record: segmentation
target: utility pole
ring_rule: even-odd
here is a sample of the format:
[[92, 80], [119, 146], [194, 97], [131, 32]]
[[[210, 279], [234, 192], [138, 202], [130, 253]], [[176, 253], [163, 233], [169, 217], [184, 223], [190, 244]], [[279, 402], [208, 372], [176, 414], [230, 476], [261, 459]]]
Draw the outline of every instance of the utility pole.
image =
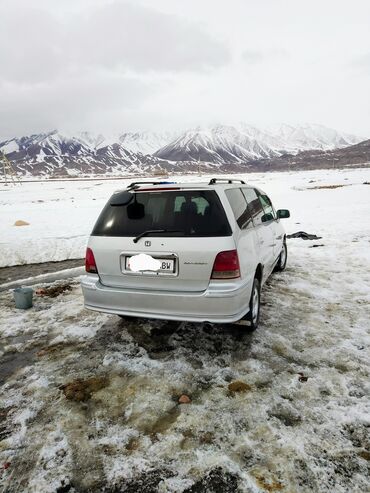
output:
[[2, 151], [0, 154], [0, 162], [2, 163], [2, 167], [5, 183], [5, 185], [7, 185], [11, 183], [15, 184], [16, 182], [20, 183], [19, 177], [17, 175], [11, 163], [4, 153]]

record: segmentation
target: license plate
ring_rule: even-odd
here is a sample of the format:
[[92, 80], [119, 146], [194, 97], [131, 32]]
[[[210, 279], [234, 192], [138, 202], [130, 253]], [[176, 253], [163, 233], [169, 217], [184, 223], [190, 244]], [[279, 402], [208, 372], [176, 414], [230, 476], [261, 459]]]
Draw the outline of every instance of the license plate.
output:
[[[171, 273], [171, 274], [175, 272], [175, 260], [173, 259], [165, 259], [161, 258], [153, 257], [160, 261], [160, 266], [159, 270], [155, 271], [141, 271], [139, 272], [151, 274]], [[125, 268], [127, 271], [131, 271], [130, 266], [130, 256], [126, 256], [125, 263]]]

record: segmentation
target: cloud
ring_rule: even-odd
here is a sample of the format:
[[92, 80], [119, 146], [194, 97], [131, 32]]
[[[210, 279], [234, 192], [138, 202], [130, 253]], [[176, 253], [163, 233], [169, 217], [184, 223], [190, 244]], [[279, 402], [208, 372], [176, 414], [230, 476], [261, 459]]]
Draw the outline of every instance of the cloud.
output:
[[16, 81], [24, 84], [37, 82], [57, 76], [63, 69], [62, 57], [63, 34], [62, 27], [55, 18], [46, 11], [25, 5], [20, 12], [17, 3], [7, 9], [4, 4], [0, 9], [1, 26], [0, 33], [0, 80]]
[[230, 59], [230, 54], [226, 46], [212, 37], [209, 33], [198, 25], [176, 16], [162, 13], [136, 3], [116, 2], [111, 3], [62, 16], [44, 8], [30, 6], [25, 2], [16, 2], [13, 6], [9, 2], [0, 9], [2, 24], [0, 32], [0, 61], [2, 69], [1, 79], [26, 83], [35, 83], [62, 77], [68, 77], [70, 71], [83, 71], [94, 66], [121, 72], [133, 71], [138, 72], [167, 72], [206, 71], [218, 68], [228, 63]]
[[351, 67], [361, 70], [361, 71], [370, 72], [370, 52], [366, 53], [361, 56], [358, 56], [353, 59], [352, 60], [350, 64]]
[[200, 71], [209, 70], [220, 67], [228, 63], [231, 57], [226, 46], [212, 37], [208, 32], [199, 26], [180, 17], [159, 12], [136, 3], [129, 3], [115, 2], [96, 10], [83, 21], [74, 31], [71, 38], [75, 49], [74, 53], [77, 58], [88, 63], [124, 69], [128, 68], [138, 71]]
[[51, 0], [0, 0], [0, 139], [57, 128], [61, 130], [90, 130], [108, 133], [145, 129], [178, 129], [211, 121], [228, 122], [243, 120], [251, 122], [288, 121], [318, 121], [329, 126], [337, 126], [351, 132], [368, 133], [370, 128], [369, 59], [365, 54], [370, 39], [367, 19], [370, 13], [370, 1], [358, 0], [354, 9], [334, 0], [314, 0], [304, 5], [294, 0], [257, 2], [252, 0], [233, 0], [227, 3], [206, 0]]
[[257, 64], [266, 62], [270, 62], [274, 60], [280, 60], [289, 58], [289, 54], [286, 50], [282, 49], [271, 49], [269, 50], [247, 50], [243, 51], [242, 56], [242, 60], [248, 64]]
[[[30, 85], [19, 83], [0, 82], [0, 135], [9, 136], [48, 130], [55, 128], [88, 129], [92, 126], [99, 127], [110, 127], [106, 123], [102, 125], [102, 121], [109, 122], [109, 116], [117, 112], [138, 110], [143, 103], [158, 90], [158, 86], [153, 82], [149, 83], [134, 77], [122, 76], [109, 72], [96, 70], [72, 74], [67, 78], [57, 78], [56, 80]], [[115, 115], [115, 120], [123, 129], [125, 121], [118, 122], [122, 115]]]
[[144, 102], [154, 97], [159, 90], [164, 91], [179, 74], [209, 74], [229, 63], [231, 56], [226, 45], [215, 38], [199, 24], [177, 15], [157, 11], [136, 1], [120, 1], [76, 0], [64, 3], [41, 0], [3, 0], [0, 6], [1, 27], [0, 32], [0, 137], [9, 136], [13, 133], [34, 132], [63, 127], [88, 128], [99, 124], [102, 129], [112, 127], [127, 128], [126, 116], [135, 119], [135, 111], [139, 112]]

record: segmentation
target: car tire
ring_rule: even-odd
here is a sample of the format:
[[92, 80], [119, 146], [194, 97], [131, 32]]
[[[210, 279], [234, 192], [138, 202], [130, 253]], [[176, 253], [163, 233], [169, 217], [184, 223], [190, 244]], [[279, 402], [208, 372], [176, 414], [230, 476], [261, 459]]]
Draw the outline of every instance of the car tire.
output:
[[280, 272], [284, 270], [285, 270], [287, 262], [288, 254], [287, 247], [285, 239], [284, 241], [281, 253], [280, 254], [278, 260], [274, 269], [274, 271]]
[[247, 317], [250, 322], [250, 330], [253, 331], [258, 328], [260, 314], [261, 298], [260, 294], [261, 292], [261, 288], [259, 279], [255, 276], [253, 283], [250, 301], [249, 306], [250, 309]]

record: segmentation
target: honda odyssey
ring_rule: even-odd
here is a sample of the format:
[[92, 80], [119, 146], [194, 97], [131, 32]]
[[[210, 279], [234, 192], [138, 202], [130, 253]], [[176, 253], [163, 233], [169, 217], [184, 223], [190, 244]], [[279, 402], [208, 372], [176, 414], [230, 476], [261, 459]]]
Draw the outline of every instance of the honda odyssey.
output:
[[135, 182], [126, 189], [113, 194], [100, 214], [90, 237], [86, 254], [86, 274], [81, 281], [86, 308], [93, 310], [125, 316], [218, 323], [231, 323], [247, 319], [252, 330], [258, 327], [261, 288], [273, 270], [284, 270], [287, 260], [286, 236], [280, 219], [289, 217], [289, 210], [275, 210], [269, 198], [263, 191], [240, 180], [214, 178], [207, 183]]

